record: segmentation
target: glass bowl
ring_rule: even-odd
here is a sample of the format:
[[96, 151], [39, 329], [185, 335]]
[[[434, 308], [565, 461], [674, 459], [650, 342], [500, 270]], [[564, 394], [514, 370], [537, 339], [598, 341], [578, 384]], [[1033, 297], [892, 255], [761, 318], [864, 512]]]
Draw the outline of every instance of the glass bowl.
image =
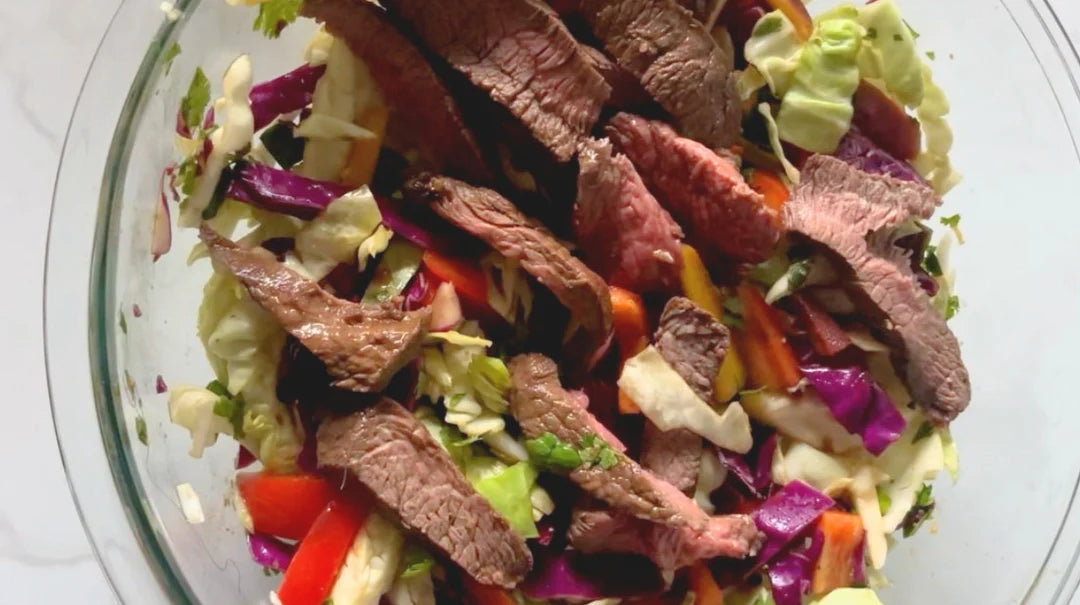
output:
[[[115, 15], [88, 75], [69, 129], [55, 192], [48, 250], [45, 310], [48, 371], [56, 430], [70, 484], [95, 551], [121, 601], [129, 603], [259, 603], [278, 582], [249, 559], [242, 530], [228, 501], [236, 447], [222, 441], [199, 460], [188, 458], [189, 435], [168, 422], [166, 395], [156, 393], [157, 381], [201, 383], [211, 374], [195, 333], [195, 314], [208, 267], [187, 267], [184, 258], [194, 239], [190, 231], [176, 235], [172, 252], [154, 264], [148, 251], [161, 170], [172, 158], [176, 106], [196, 66], [202, 66], [216, 88], [226, 65], [241, 51], [252, 54], [256, 82], [298, 65], [311, 23], [295, 24], [273, 43], [251, 30], [254, 12], [217, 2], [177, 2], [178, 20], [170, 20], [152, 0], [126, 0]], [[953, 324], [962, 341], [974, 388], [973, 406], [954, 426], [962, 457], [961, 481], [937, 486], [939, 507], [934, 527], [896, 545], [886, 570], [895, 585], [882, 594], [887, 603], [1065, 604], [1080, 584], [1080, 503], [1075, 502], [1080, 466], [1080, 409], [1071, 380], [1080, 364], [1080, 242], [1075, 226], [1080, 220], [1080, 158], [1072, 125], [1080, 118], [1079, 60], [1049, 4], [1032, 0], [899, 0], [909, 22], [918, 27], [921, 48], [936, 53], [932, 66], [951, 99], [956, 143], [952, 158], [967, 178], [947, 199], [948, 212], [961, 212], [968, 242], [957, 254], [963, 308]], [[200, 496], [207, 522], [192, 526], [180, 511], [175, 485], [189, 482]], [[168, 68], [164, 54], [177, 41], [183, 51]]]

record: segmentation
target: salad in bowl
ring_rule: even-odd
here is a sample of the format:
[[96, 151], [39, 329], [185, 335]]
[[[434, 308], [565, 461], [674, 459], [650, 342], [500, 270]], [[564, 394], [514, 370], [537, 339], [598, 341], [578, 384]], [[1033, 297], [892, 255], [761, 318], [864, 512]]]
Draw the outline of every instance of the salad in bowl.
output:
[[[208, 359], [205, 382], [167, 386], [170, 419], [190, 436], [192, 456], [238, 443], [234, 504], [255, 561], [281, 577], [269, 600], [287, 605], [506, 603], [878, 604], [891, 545], [920, 531], [934, 531], [932, 482], [944, 470], [956, 478], [959, 457], [948, 427], [969, 405], [972, 386], [948, 321], [961, 309], [949, 256], [963, 240], [959, 217], [938, 210], [959, 178], [950, 161], [949, 106], [898, 0], [836, 6], [812, 17], [799, 0], [446, 0], [265, 0], [253, 26], [273, 38], [300, 17], [321, 24], [289, 72], [263, 82], [252, 81], [257, 55], [241, 55], [221, 74], [194, 73], [176, 112], [176, 161], [164, 168], [151, 252], [212, 266], [194, 327]], [[191, 251], [171, 249], [175, 228], [199, 233]], [[186, 490], [181, 501], [197, 516], [197, 497]]]

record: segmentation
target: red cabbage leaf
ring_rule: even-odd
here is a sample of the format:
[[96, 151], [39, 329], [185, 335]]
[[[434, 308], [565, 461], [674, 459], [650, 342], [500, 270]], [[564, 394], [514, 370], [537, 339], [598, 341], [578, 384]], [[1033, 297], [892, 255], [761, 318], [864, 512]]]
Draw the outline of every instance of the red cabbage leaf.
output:
[[856, 367], [835, 368], [812, 364], [807, 364], [802, 367], [803, 374], [811, 386], [820, 396], [838, 422], [852, 434], [860, 436], [866, 449], [875, 456], [881, 454], [887, 447], [898, 439], [906, 427], [906, 422], [886, 392], [874, 381], [866, 370]]
[[316, 84], [326, 70], [326, 65], [312, 66], [306, 64], [271, 80], [253, 86], [249, 95], [254, 122], [255, 131], [262, 129], [280, 115], [303, 109], [311, 103]]

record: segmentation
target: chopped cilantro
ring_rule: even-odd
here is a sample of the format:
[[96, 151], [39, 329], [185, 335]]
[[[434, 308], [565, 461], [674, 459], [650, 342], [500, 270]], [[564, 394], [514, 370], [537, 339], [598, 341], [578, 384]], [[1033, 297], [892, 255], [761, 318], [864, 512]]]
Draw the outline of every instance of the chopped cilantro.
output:
[[904, 39], [902, 35], [900, 34], [894, 34], [893, 39], [898, 42], [902, 42]]
[[277, 38], [285, 27], [297, 19], [302, 0], [266, 0], [259, 5], [259, 11], [253, 25], [253, 30], [260, 31], [269, 38]]
[[195, 190], [195, 184], [199, 171], [198, 161], [193, 155], [182, 161], [177, 168], [176, 179], [179, 186], [179, 191], [186, 196], [190, 196]]
[[950, 320], [959, 312], [960, 304], [959, 296], [954, 295], [950, 295], [946, 303], [945, 316], [946, 320]]
[[206, 388], [210, 391], [220, 396], [225, 397], [232, 397], [228, 390], [226, 386], [218, 380], [214, 380], [208, 384]]
[[773, 34], [781, 30], [783, 24], [781, 15], [773, 14], [760, 19], [753, 31], [752, 37], [761, 37]]
[[609, 444], [594, 433], [588, 433], [582, 440], [580, 446], [580, 456], [584, 465], [588, 468], [594, 466], [599, 466], [603, 469], [607, 470], [618, 464], [618, 457]]
[[126, 322], [126, 317], [123, 311], [119, 311], [119, 326], [122, 333], [126, 335], [128, 331], [127, 320]]
[[244, 402], [240, 397], [232, 395], [225, 386], [219, 381], [215, 380], [207, 385], [207, 390], [219, 396], [218, 401], [214, 404], [213, 413], [218, 416], [229, 420], [234, 430], [234, 436], [238, 439], [243, 438], [244, 434], [243, 428], [244, 408]]
[[916, 495], [915, 503], [905, 516], [901, 526], [903, 530], [903, 535], [905, 538], [910, 537], [916, 533], [921, 526], [932, 514], [936, 505], [932, 497], [932, 486], [928, 484], [924, 484]]
[[209, 81], [200, 67], [196, 69], [186, 95], [182, 98], [180, 106], [180, 114], [187, 129], [191, 130], [200, 126], [207, 106], [210, 100], [210, 86]]
[[203, 220], [209, 220], [215, 217], [226, 198], [226, 194], [231, 183], [238, 172], [243, 168], [243, 161], [235, 161], [227, 166], [222, 172], [209, 201], [207, 205], [203, 210], [202, 215]]
[[403, 554], [402, 565], [402, 570], [400, 574], [400, 579], [408, 579], [422, 574], [427, 572], [433, 567], [435, 562], [433, 557], [425, 550], [415, 545], [409, 545]]
[[926, 56], [931, 60], [936, 60], [936, 53], [933, 51], [926, 51]]
[[138, 415], [135, 419], [135, 428], [137, 437], [143, 445], [148, 445], [148, 438], [146, 421], [142, 415]]
[[165, 65], [165, 74], [167, 75], [171, 69], [174, 60], [181, 52], [181, 46], [175, 41], [166, 51], [163, 57], [163, 61]]
[[879, 485], [876, 490], [880, 511], [882, 515], [885, 515], [891, 507], [891, 498], [887, 492]]
[[960, 214], [956, 214], [951, 216], [943, 217], [940, 219], [940, 223], [951, 228], [955, 228], [959, 226], [960, 218]]
[[938, 257], [936, 253], [936, 246], [932, 245], [927, 246], [923, 262], [923, 267], [931, 276], [938, 277], [943, 276], [943, 271]]
[[527, 440], [525, 445], [530, 457], [538, 466], [551, 469], [568, 471], [576, 468], [582, 464], [582, 456], [571, 445], [561, 440], [552, 433], [547, 432], [536, 438]]
[[912, 440], [913, 444], [918, 442], [928, 437], [932, 434], [933, 430], [932, 425], [928, 422], [923, 422], [919, 427], [916, 432]]
[[871, 27], [867, 29], [867, 33], [865, 37], [868, 39], [873, 40], [877, 39], [878, 35], [876, 28]]

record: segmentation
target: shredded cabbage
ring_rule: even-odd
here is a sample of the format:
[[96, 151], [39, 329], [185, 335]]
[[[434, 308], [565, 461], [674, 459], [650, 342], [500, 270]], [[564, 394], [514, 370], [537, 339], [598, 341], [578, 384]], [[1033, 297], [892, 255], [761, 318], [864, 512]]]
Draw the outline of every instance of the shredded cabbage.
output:
[[702, 452], [698, 476], [693, 497], [696, 503], [708, 514], [714, 514], [715, 508], [710, 497], [713, 492], [721, 487], [727, 479], [728, 471], [727, 467], [722, 464], [718, 455], [712, 448], [706, 447]]
[[962, 177], [953, 167], [948, 155], [951, 150], [953, 142], [953, 133], [945, 117], [950, 111], [949, 103], [943, 90], [933, 82], [931, 68], [924, 63], [921, 68], [925, 92], [923, 102], [916, 110], [916, 115], [922, 124], [926, 149], [912, 162], [915, 167], [940, 195], [944, 195], [959, 183]]
[[489, 305], [511, 324], [527, 322], [532, 311], [533, 293], [526, 276], [519, 266], [518, 262], [496, 253], [492, 253], [481, 259], [480, 266], [487, 279], [487, 297]]
[[534, 520], [532, 493], [539, 472], [528, 462], [520, 462], [508, 467], [493, 458], [484, 460], [490, 465], [485, 472], [476, 470], [481, 463], [479, 458], [473, 458], [467, 468], [466, 474], [477, 491], [488, 500], [490, 504], [510, 522], [510, 526], [525, 538], [533, 538], [539, 535]]
[[381, 224], [371, 234], [361, 242], [357, 250], [358, 271], [362, 271], [366, 270], [368, 261], [374, 258], [386, 250], [394, 234], [392, 230]]
[[803, 43], [792, 22], [777, 9], [759, 19], [755, 25], [754, 29], [744, 48], [744, 54], [748, 62], [768, 85], [776, 96], [781, 97], [788, 91], [802, 52]]
[[362, 301], [366, 303], [380, 303], [389, 301], [403, 292], [418, 271], [421, 263], [422, 250], [405, 239], [400, 238], [391, 241], [376, 268], [375, 274], [371, 282], [365, 290]]
[[447, 412], [445, 420], [466, 435], [477, 438], [505, 431], [505, 422], [501, 415], [507, 408], [507, 391], [509, 384], [509, 375], [504, 363], [485, 354], [485, 348], [492, 343], [484, 338], [476, 322], [465, 322], [460, 331], [429, 335], [445, 341], [441, 344], [428, 344], [423, 347], [418, 392], [434, 401], [442, 400]]
[[431, 571], [426, 571], [406, 577], [400, 577], [396, 580], [387, 596], [392, 605], [436, 605], [435, 591]]
[[273, 317], [252, 300], [244, 288], [232, 275], [222, 271], [215, 271], [205, 287], [198, 315], [198, 334], [204, 345], [208, 358], [218, 380], [243, 403], [241, 442], [270, 470], [287, 470], [295, 468], [295, 460], [301, 449], [303, 439], [287, 407], [276, 398], [277, 371], [286, 334]]
[[719, 413], [697, 395], [664, 359], [655, 347], [649, 346], [637, 355], [627, 360], [618, 381], [619, 388], [640, 407], [645, 416], [663, 431], [667, 431], [683, 428], [697, 433], [716, 445], [735, 452], [745, 454], [752, 448], [752, 438], [749, 418], [737, 402], [729, 404], [723, 412]]
[[298, 231], [295, 236], [295, 251], [307, 272], [315, 282], [320, 280], [339, 264], [349, 262], [358, 252], [361, 245], [372, 236], [381, 224], [382, 217], [374, 197], [367, 187], [363, 186], [344, 195], [330, 203], [324, 211]]
[[245, 54], [237, 58], [226, 71], [223, 80], [224, 96], [215, 102], [214, 112], [222, 124], [210, 133], [211, 151], [191, 196], [182, 203], [179, 223], [180, 227], [194, 227], [199, 224], [203, 211], [209, 204], [230, 156], [249, 146], [254, 135], [254, 118], [250, 105], [249, 96], [252, 85], [252, 69], [250, 57]]
[[809, 444], [821, 450], [844, 453], [862, 449], [861, 440], [847, 431], [833, 416], [828, 407], [812, 392], [805, 392], [800, 395], [794, 395], [760, 391], [744, 394], [740, 400], [747, 413], [759, 422], [776, 428], [781, 434]]
[[220, 399], [218, 395], [204, 388], [190, 385], [173, 385], [169, 391], [169, 415], [172, 422], [187, 429], [191, 436], [191, 447], [188, 454], [194, 458], [201, 458], [205, 449], [215, 443], [219, 434], [233, 435], [233, 427], [229, 420], [214, 413], [214, 407]]
[[815, 19], [814, 33], [803, 47], [789, 88], [782, 97], [781, 106], [776, 119], [780, 138], [809, 151], [821, 153], [832, 153], [849, 129], [854, 112], [852, 98], [859, 84], [860, 76], [857, 59], [865, 31], [857, 22], [858, 11], [851, 5], [839, 7]]
[[310, 139], [319, 139], [336, 140], [347, 139], [374, 139], [377, 135], [373, 132], [350, 122], [333, 116], [322, 114], [313, 114], [298, 125], [294, 131], [294, 136]]
[[404, 539], [401, 533], [395, 526], [377, 513], [371, 513], [358, 533], [339, 573], [328, 600], [337, 605], [377, 605], [383, 595], [389, 591], [397, 577]]
[[858, 8], [858, 22], [867, 31], [859, 58], [859, 69], [863, 78], [882, 82], [886, 90], [900, 102], [909, 107], [917, 107], [923, 102], [924, 84], [922, 73], [922, 61], [917, 50], [913, 33], [904, 21], [894, 0], [880, 0]]
[[771, 106], [767, 103], [762, 103], [758, 105], [758, 110], [765, 120], [769, 136], [771, 149], [780, 162], [784, 169], [786, 175], [793, 185], [799, 185], [801, 174], [797, 167], [788, 159], [781, 143], [778, 126], [772, 112]]

